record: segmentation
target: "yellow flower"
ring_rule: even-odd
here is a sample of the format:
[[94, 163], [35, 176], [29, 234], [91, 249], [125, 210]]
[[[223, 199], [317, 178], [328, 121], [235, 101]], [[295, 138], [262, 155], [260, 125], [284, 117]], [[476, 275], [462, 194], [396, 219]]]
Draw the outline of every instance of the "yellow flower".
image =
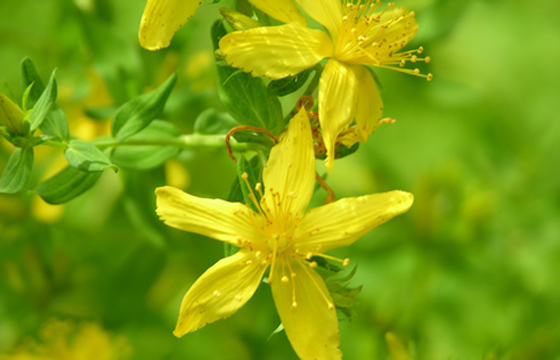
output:
[[[167, 47], [170, 43], [173, 36], [194, 14], [197, 10], [202, 1], [198, 0], [148, 0], [142, 17], [139, 32], [139, 39], [141, 46], [149, 50], [156, 50]], [[249, 2], [262, 11], [273, 16], [277, 19], [284, 22], [298, 22], [305, 25], [306, 21], [299, 11], [293, 0], [249, 0]]]
[[[268, 278], [278, 312], [289, 340], [301, 359], [340, 359], [338, 321], [333, 301], [322, 278], [312, 269], [318, 265], [312, 257], [334, 258], [323, 253], [333, 248], [349, 245], [377, 226], [409, 209], [414, 197], [408, 192], [394, 191], [341, 200], [306, 211], [314, 189], [315, 179], [315, 162], [310, 124], [304, 108], [292, 120], [280, 143], [273, 148], [263, 174], [264, 185], [257, 185], [255, 189], [261, 196], [260, 204], [252, 197], [258, 212], [241, 203], [233, 203], [218, 199], [198, 198], [171, 187], [161, 187], [156, 190], [158, 215], [169, 226], [196, 233], [241, 247], [236, 254], [221, 260], [211, 267], [192, 285], [183, 300], [177, 325], [174, 334], [180, 336], [198, 329], [209, 323], [232, 315], [249, 300], [259, 285], [266, 270], [270, 267]], [[347, 265], [349, 260], [335, 259]]]
[[[250, 72], [255, 76], [265, 76], [275, 80], [296, 74], [315, 65], [325, 58], [329, 58], [320, 79], [318, 99], [319, 105], [319, 118], [327, 151], [327, 167], [332, 170], [334, 159], [334, 150], [338, 137], [345, 146], [351, 146], [357, 142], [365, 142], [367, 138], [376, 128], [381, 117], [383, 107], [381, 97], [371, 74], [362, 64], [397, 70], [431, 79], [431, 74], [423, 75], [416, 69], [404, 69], [405, 62], [429, 61], [429, 57], [419, 58], [422, 48], [398, 53], [417, 33], [417, 25], [413, 13], [403, 8], [394, 9], [391, 3], [386, 11], [376, 12], [381, 1], [364, 0], [354, 4], [348, 1], [332, 0], [297, 0], [304, 11], [328, 30], [330, 37], [322, 31], [308, 28], [299, 23], [291, 23], [280, 26], [256, 28], [241, 32], [234, 32], [224, 36], [220, 42], [220, 47], [228, 64]], [[347, 129], [355, 119], [356, 128]]]
[[96, 323], [85, 323], [76, 324], [70, 321], [50, 320], [41, 328], [40, 335], [40, 341], [32, 340], [28, 340], [20, 347], [10, 352], [0, 356], [0, 360], [112, 360], [129, 359], [132, 352], [125, 337], [119, 337], [115, 338], [111, 336]]

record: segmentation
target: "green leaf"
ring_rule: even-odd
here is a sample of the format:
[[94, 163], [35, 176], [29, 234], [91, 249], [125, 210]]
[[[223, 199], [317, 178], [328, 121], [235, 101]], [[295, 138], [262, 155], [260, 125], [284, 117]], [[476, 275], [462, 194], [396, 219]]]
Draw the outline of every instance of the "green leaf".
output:
[[55, 77], [56, 70], [53, 70], [49, 82], [47, 86], [35, 104], [29, 118], [30, 124], [30, 129], [32, 133], [41, 125], [47, 116], [56, 100], [57, 94], [57, 87]]
[[11, 194], [18, 192], [24, 187], [27, 182], [32, 169], [34, 156], [32, 147], [26, 147], [24, 148], [18, 148], [10, 155], [5, 169], [0, 179], [0, 193]]
[[123, 170], [121, 173], [121, 179], [123, 183], [122, 204], [128, 218], [139, 235], [158, 247], [163, 247], [167, 245], [167, 241], [164, 233], [165, 225], [158, 218], [154, 210], [156, 206], [156, 199], [153, 195], [154, 189], [165, 184], [165, 171], [162, 167], [142, 172]]
[[294, 92], [300, 89], [305, 83], [313, 70], [313, 68], [311, 68], [303, 71], [298, 74], [281, 79], [272, 81], [268, 84], [267, 89], [269, 94], [275, 96], [285, 96]]
[[47, 203], [54, 204], [61, 204], [67, 202], [80, 195], [92, 187], [101, 176], [103, 172], [91, 172], [91, 173], [79, 170], [69, 166], [52, 177], [37, 185], [37, 186], [33, 191], [43, 198]]
[[227, 134], [232, 128], [241, 125], [236, 121], [227, 113], [219, 111], [215, 109], [207, 109], [200, 114], [195, 121], [194, 128], [194, 133], [204, 135], [210, 135]]
[[[282, 113], [282, 109], [278, 98], [270, 95], [267, 91], [262, 79], [254, 77], [250, 74], [223, 64], [217, 64], [217, 71], [219, 84], [218, 91], [221, 99], [234, 119], [238, 121], [240, 124], [260, 127], [270, 131], [274, 134], [278, 134], [283, 130], [285, 125]], [[218, 21], [212, 26], [212, 37], [215, 51], [219, 48], [218, 45], [220, 39], [227, 33], [222, 22]]]
[[149, 93], [140, 96], [126, 103], [120, 107], [112, 122], [112, 134], [119, 142], [137, 133], [148, 125], [161, 113], [168, 98], [177, 79], [177, 75], [173, 74], [161, 85], [155, 90]]
[[[44, 83], [37, 72], [33, 63], [30, 59], [26, 57], [21, 61], [22, 73], [22, 80], [24, 85], [31, 88], [25, 103], [28, 108], [33, 108], [45, 89]], [[68, 122], [64, 113], [56, 104], [53, 104], [50, 112], [40, 126], [40, 129], [46, 134], [62, 140], [68, 140], [69, 134]]]
[[36, 69], [32, 61], [26, 56], [21, 62], [22, 77], [22, 81], [25, 87], [29, 87], [32, 83], [33, 85], [30, 90], [29, 95], [25, 104], [27, 108], [33, 108], [35, 104], [38, 100], [45, 89], [45, 86]]
[[70, 166], [79, 170], [90, 172], [95, 172], [102, 171], [110, 167], [116, 171], [118, 169], [104, 153], [92, 143], [80, 140], [71, 140], [68, 147], [65, 151], [64, 154]]
[[[136, 170], [148, 170], [159, 166], [169, 159], [177, 155], [182, 150], [176, 146], [140, 145], [123, 145], [114, 149], [111, 156], [112, 161], [119, 166], [124, 168]], [[171, 123], [159, 120], [155, 120], [147, 127], [140, 132], [129, 138], [130, 141], [140, 141], [144, 140], [155, 141], [159, 140], [163, 141], [178, 138], [181, 134]]]
[[69, 136], [69, 131], [68, 122], [66, 117], [63, 111], [55, 104], [54, 104], [49, 114], [43, 122], [40, 127], [41, 131], [47, 135], [50, 135], [61, 140], [68, 140]]

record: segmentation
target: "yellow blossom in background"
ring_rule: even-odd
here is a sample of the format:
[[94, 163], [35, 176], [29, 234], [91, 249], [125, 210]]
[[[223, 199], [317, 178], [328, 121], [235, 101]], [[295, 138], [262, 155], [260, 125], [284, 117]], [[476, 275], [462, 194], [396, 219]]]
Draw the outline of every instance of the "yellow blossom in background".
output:
[[[396, 191], [344, 199], [306, 211], [315, 186], [315, 161], [310, 123], [303, 108], [292, 120], [280, 143], [273, 148], [263, 174], [264, 185], [258, 183], [255, 189], [261, 196], [260, 203], [253, 192], [252, 197], [257, 213], [247, 205], [216, 199], [206, 199], [193, 196], [168, 186], [157, 189], [157, 213], [167, 225], [183, 230], [196, 233], [240, 247], [236, 254], [221, 260], [209, 269], [192, 285], [183, 300], [177, 325], [174, 334], [180, 336], [198, 329], [209, 323], [232, 315], [250, 299], [261, 282], [266, 270], [270, 268], [268, 279], [277, 309], [288, 338], [299, 357], [303, 359], [340, 359], [338, 322], [334, 303], [322, 278], [312, 269], [318, 265], [312, 257], [322, 257], [339, 261], [347, 265], [349, 260], [337, 259], [323, 253], [334, 248], [351, 244], [373, 228], [408, 210], [412, 204], [413, 196], [408, 192]], [[248, 183], [246, 173], [243, 178]]]
[[113, 338], [98, 325], [94, 323], [84, 323], [76, 324], [70, 321], [51, 320], [44, 325], [39, 334], [40, 341], [33, 340], [29, 339], [22, 345], [15, 350], [6, 354], [0, 356], [0, 360], [120, 360], [129, 359], [131, 354], [131, 350], [125, 338], [121, 337]]
[[[174, 34], [194, 15], [201, 3], [201, 0], [148, 0], [142, 17], [139, 32], [139, 39], [141, 46], [149, 50], [157, 50], [163, 48], [168, 47]], [[249, 2], [264, 12], [284, 22], [297, 22], [305, 25], [306, 21], [299, 11], [293, 0], [249, 0]]]
[[[228, 64], [258, 76], [265, 76], [272, 79], [279, 79], [296, 74], [315, 65], [325, 58], [329, 59], [320, 78], [318, 99], [319, 105], [319, 118], [327, 151], [327, 167], [332, 171], [335, 145], [340, 135], [340, 142], [349, 147], [358, 142], [366, 142], [367, 138], [376, 128], [381, 117], [383, 107], [380, 95], [374, 80], [366, 65], [392, 69], [431, 79], [431, 74], [423, 75], [416, 69], [404, 69], [405, 62], [429, 61], [429, 57], [419, 58], [422, 48], [410, 51], [399, 52], [417, 33], [417, 25], [413, 13], [404, 8], [395, 9], [391, 2], [387, 9], [378, 12], [380, 1], [361, 1], [356, 4], [345, 0], [342, 5], [340, 0], [297, 0], [307, 14], [327, 29], [330, 37], [322, 31], [308, 28], [299, 23], [290, 23], [282, 26], [262, 27], [228, 34], [221, 39], [220, 47]], [[355, 120], [356, 127], [348, 129]]]

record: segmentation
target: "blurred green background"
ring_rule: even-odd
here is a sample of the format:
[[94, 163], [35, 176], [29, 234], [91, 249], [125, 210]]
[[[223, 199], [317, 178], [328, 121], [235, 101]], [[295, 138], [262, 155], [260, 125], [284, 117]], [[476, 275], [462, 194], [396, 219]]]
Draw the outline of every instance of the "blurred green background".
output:
[[[377, 71], [384, 88], [385, 116], [397, 119], [395, 124], [383, 125], [355, 155], [339, 160], [328, 180], [339, 198], [395, 189], [409, 190], [416, 195], [413, 209], [370, 233], [351, 247], [337, 250], [334, 255], [350, 258], [359, 268], [351, 284], [363, 285], [353, 321], [341, 321], [341, 347], [347, 359], [560, 359], [560, 124], [556, 119], [560, 94], [560, 22], [553, 16], [560, 11], [560, 4], [552, 1], [488, 0], [405, 0], [396, 2], [415, 10], [421, 28], [410, 49], [422, 44], [433, 61], [422, 70], [435, 74], [432, 82], [390, 71]], [[164, 167], [152, 171], [105, 173], [100, 182], [89, 192], [63, 206], [53, 207], [30, 194], [0, 195], [0, 355], [39, 335], [50, 319], [95, 323], [113, 339], [124, 339], [134, 359], [296, 359], [284, 333], [268, 338], [279, 322], [269, 289], [262, 285], [252, 300], [236, 314], [177, 340], [172, 334], [182, 297], [194, 280], [224, 254], [221, 243], [165, 227], [155, 216], [154, 188], [170, 183], [198, 196], [226, 198], [236, 169], [224, 151], [185, 151]], [[0, 2], [0, 90], [20, 95], [19, 61], [29, 55], [45, 80], [52, 69], [58, 67], [59, 103], [68, 116], [72, 133], [86, 140], [108, 132], [108, 121], [91, 120], [88, 113], [111, 110], [135, 95], [159, 85], [171, 72], [178, 71], [179, 81], [162, 116], [189, 134], [199, 113], [208, 108], [224, 109], [217, 95], [209, 28], [218, 15], [218, 6], [205, 1], [194, 18], [176, 35], [169, 49], [153, 53], [139, 48], [136, 34], [145, 2], [128, 0], [4, 0]], [[29, 187], [53, 173], [64, 163], [59, 150], [36, 153], [36, 164]], [[4, 140], [0, 145], [0, 170], [12, 149]], [[404, 351], [393, 343], [391, 353], [384, 336], [393, 332]], [[323, 194], [318, 194], [314, 205], [320, 205]]]

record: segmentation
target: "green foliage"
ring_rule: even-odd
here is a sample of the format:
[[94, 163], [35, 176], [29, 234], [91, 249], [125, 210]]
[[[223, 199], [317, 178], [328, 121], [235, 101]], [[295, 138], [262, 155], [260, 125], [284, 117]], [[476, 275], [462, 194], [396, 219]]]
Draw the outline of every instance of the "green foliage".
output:
[[30, 130], [33, 134], [35, 130], [39, 128], [47, 116], [56, 100], [57, 94], [57, 87], [55, 77], [54, 79], [56, 70], [54, 70], [51, 74], [49, 81], [45, 89], [40, 96], [34, 106], [32, 111], [29, 116]]
[[285, 96], [290, 94], [300, 89], [306, 82], [311, 72], [316, 71], [314, 68], [310, 68], [303, 71], [298, 74], [281, 79], [277, 80], [273, 80], [268, 84], [267, 89], [268, 93], [273, 96]]
[[0, 179], [0, 193], [11, 194], [15, 193], [23, 189], [29, 178], [33, 165], [34, 154], [32, 147], [26, 147], [22, 148], [17, 148], [10, 156]]
[[161, 113], [170, 94], [177, 80], [177, 74], [172, 74], [166, 81], [155, 90], [149, 93], [140, 96], [126, 103], [119, 108], [113, 119], [111, 130], [113, 136], [120, 142], [139, 132], [151, 123]]
[[[26, 56], [21, 62], [22, 83], [29, 89], [28, 97], [24, 97], [24, 105], [28, 108], [33, 108], [45, 90], [45, 86], [32, 61]], [[68, 123], [63, 111], [55, 104], [52, 104], [50, 111], [40, 125], [40, 129], [47, 135], [49, 135], [56, 139], [64, 141], [68, 140], [69, 136], [69, 132]], [[53, 83], [53, 87], [57, 84]]]
[[346, 269], [332, 262], [320, 257], [314, 257], [310, 260], [315, 261], [318, 265], [315, 269], [324, 280], [333, 300], [335, 306], [347, 319], [352, 320], [355, 314], [355, 308], [357, 304], [356, 296], [361, 292], [363, 286], [353, 287], [350, 286], [350, 281], [355, 275], [357, 270], [357, 266], [354, 266], [354, 268], [346, 274], [342, 274]]
[[102, 171], [108, 168], [113, 168], [116, 172], [118, 169], [106, 155], [93, 144], [82, 140], [71, 140], [64, 154], [70, 166], [76, 169], [87, 172], [97, 172]]
[[[276, 135], [284, 129], [284, 123], [281, 106], [279, 100], [274, 96], [269, 95], [262, 79], [253, 77], [252, 75], [218, 62], [217, 64], [218, 84], [218, 91], [221, 99], [227, 108], [232, 117], [241, 124], [259, 127], [266, 129]], [[214, 49], [218, 49], [219, 40], [227, 33], [223, 24], [221, 21], [216, 21], [212, 27], [212, 37]]]
[[240, 125], [237, 121], [232, 118], [228, 113], [222, 112], [215, 109], [207, 109], [200, 114], [197, 118], [194, 125], [194, 133], [197, 134], [207, 135], [222, 134], [226, 134], [230, 130], [235, 127]]
[[[134, 170], [146, 170], [161, 166], [164, 162], [178, 154], [181, 149], [173, 145], [164, 145], [170, 141], [179, 138], [180, 133], [171, 123], [160, 120], [154, 120], [145, 128], [136, 134], [127, 139], [131, 143], [138, 142], [136, 146], [127, 145], [114, 148], [111, 153], [111, 160], [116, 164], [121, 167]], [[161, 142], [162, 145], [141, 145], [146, 142], [154, 143]]]
[[48, 204], [62, 204], [71, 200], [88, 190], [93, 186], [102, 175], [102, 171], [92, 172], [87, 172], [68, 166], [52, 177], [38, 184], [33, 191], [43, 198]]

